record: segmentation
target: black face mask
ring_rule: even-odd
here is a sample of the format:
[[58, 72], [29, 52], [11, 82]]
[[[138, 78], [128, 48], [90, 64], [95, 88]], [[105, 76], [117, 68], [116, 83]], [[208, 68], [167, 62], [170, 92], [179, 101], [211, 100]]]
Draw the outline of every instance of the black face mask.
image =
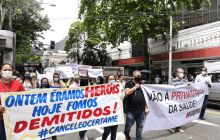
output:
[[135, 77], [134, 79], [138, 82], [142, 81], [141, 80], [141, 77]]
[[90, 85], [93, 85], [93, 83], [90, 83]]

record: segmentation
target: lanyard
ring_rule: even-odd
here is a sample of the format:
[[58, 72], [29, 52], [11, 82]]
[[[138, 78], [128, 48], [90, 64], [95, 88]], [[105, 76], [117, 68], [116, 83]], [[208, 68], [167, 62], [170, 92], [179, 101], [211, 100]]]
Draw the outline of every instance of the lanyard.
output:
[[[1, 82], [4, 88], [5, 92], [7, 92], [3, 82], [2, 83], [2, 79]], [[9, 91], [10, 93], [11, 81], [10, 79]]]

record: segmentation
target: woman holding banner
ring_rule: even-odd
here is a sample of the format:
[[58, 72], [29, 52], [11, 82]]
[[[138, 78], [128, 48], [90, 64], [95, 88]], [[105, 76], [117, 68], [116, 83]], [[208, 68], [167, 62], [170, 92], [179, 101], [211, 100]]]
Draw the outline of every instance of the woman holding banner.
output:
[[35, 89], [35, 83], [33, 83], [30, 76], [30, 72], [28, 71], [26, 71], [22, 80], [22, 84], [25, 89], [25, 91], [30, 91], [31, 89]]
[[[104, 132], [102, 136], [102, 140], [106, 140], [111, 132], [111, 140], [115, 140], [116, 138], [116, 136], [118, 125], [115, 125], [113, 126], [104, 127]], [[114, 84], [116, 80], [115, 81], [115, 76], [111, 75], [109, 75], [106, 80], [107, 83], [108, 81], [108, 84]]]
[[61, 82], [60, 83], [60, 78], [58, 73], [54, 73], [53, 78], [53, 80], [50, 84], [50, 88], [64, 88]]
[[[12, 65], [8, 64], [3, 64], [0, 69], [1, 80], [0, 87], [0, 91], [1, 93], [8, 92], [14, 92], [25, 91], [24, 87], [22, 85], [19, 81], [13, 80], [11, 79], [12, 75], [13, 71], [12, 73], [13, 68]], [[4, 127], [3, 114], [1, 113], [4, 113], [5, 109], [1, 104], [1, 95], [0, 97], [0, 139], [2, 140], [6, 140], [5, 128]]]
[[[49, 81], [47, 78], [42, 78], [41, 81], [41, 86], [40, 87], [41, 89], [50, 88]], [[56, 136], [52, 136], [52, 140], [57, 140]], [[41, 140], [45, 140], [47, 139], [43, 139]]]

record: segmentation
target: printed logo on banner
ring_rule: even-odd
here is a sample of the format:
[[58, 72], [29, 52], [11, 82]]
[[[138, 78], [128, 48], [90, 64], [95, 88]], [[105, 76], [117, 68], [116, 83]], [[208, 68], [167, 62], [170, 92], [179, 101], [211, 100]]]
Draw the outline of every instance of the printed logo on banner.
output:
[[[40, 139], [49, 137], [54, 135], [58, 135], [85, 130], [92, 129], [99, 127], [103, 127], [120, 124], [124, 124], [124, 118], [122, 102], [119, 95], [120, 90], [120, 84], [112, 84], [110, 85], [102, 85], [86, 87], [67, 89], [60, 89], [56, 91], [51, 90], [43, 91], [35, 91], [29, 92], [13, 93], [1, 94], [2, 98], [2, 105], [4, 105], [6, 109], [4, 116], [4, 120], [6, 125], [6, 130], [8, 140], [21, 140], [27, 137], [34, 139]], [[23, 114], [25, 111], [25, 115]]]
[[199, 109], [196, 109], [187, 113], [186, 116], [186, 118], [193, 116], [197, 114], [200, 114], [201, 110], [201, 108], [197, 108]]

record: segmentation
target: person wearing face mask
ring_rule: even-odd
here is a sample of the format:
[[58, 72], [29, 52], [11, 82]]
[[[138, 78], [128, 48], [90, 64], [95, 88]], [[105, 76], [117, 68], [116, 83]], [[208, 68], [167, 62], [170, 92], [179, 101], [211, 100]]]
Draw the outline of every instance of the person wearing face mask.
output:
[[98, 76], [97, 80], [96, 81], [97, 84], [103, 84], [104, 82], [103, 83], [104, 80], [102, 76]]
[[[180, 85], [184, 85], [185, 84], [189, 85], [192, 83], [187, 82], [184, 78], [184, 70], [182, 68], [178, 68], [177, 71], [177, 77], [172, 80], [170, 84], [175, 86]], [[174, 133], [175, 131], [184, 132], [180, 127], [181, 126], [175, 128], [171, 128], [170, 131], [172, 133]]]
[[80, 87], [80, 81], [81, 77], [79, 75], [75, 75], [74, 77], [74, 81], [70, 86], [70, 88], [76, 87]]
[[136, 122], [136, 140], [141, 140], [142, 138], [142, 134], [145, 116], [146, 113], [146, 116], [149, 112], [144, 96], [143, 92], [140, 86], [141, 76], [141, 75], [140, 71], [137, 70], [133, 72], [133, 79], [130, 81], [126, 82], [124, 91], [128, 102], [127, 103], [127, 111], [125, 128], [124, 133], [127, 140], [131, 140], [131, 138], [129, 134], [132, 126], [134, 123], [135, 120]]
[[[8, 64], [3, 64], [0, 69], [1, 80], [0, 85], [0, 91], [1, 93], [10, 92], [16, 92], [25, 91], [25, 90], [22, 84], [18, 81], [11, 79], [12, 75], [12, 71], [13, 69], [12, 65]], [[3, 114], [1, 113], [4, 113], [5, 109], [1, 104], [1, 94], [0, 96], [0, 139], [2, 140], [6, 140], [5, 128], [4, 127]]]
[[211, 79], [207, 74], [207, 68], [205, 67], [203, 67], [201, 71], [201, 74], [196, 77], [195, 82], [195, 83], [204, 82], [206, 84], [205, 95], [202, 108], [200, 114], [199, 119], [204, 120], [205, 120], [204, 117], [205, 112], [209, 96], [209, 88], [211, 88], [212, 83]]
[[88, 86], [92, 86], [94, 83], [93, 79], [91, 78], [89, 78], [88, 81]]
[[26, 71], [22, 80], [22, 84], [26, 91], [30, 91], [31, 89], [35, 89], [35, 83], [33, 83], [30, 76], [30, 72], [28, 71]]
[[[115, 140], [116, 138], [116, 136], [118, 125], [115, 125], [113, 126], [104, 127], [104, 132], [102, 136], [102, 140], [106, 140], [111, 132], [111, 140]], [[109, 75], [107, 78], [108, 85], [109, 84], [114, 84], [115, 82], [115, 77], [113, 75]]]
[[65, 87], [61, 84], [59, 74], [58, 73], [54, 73], [53, 77], [53, 81], [48, 84], [50, 84], [50, 88], [63, 88]]

